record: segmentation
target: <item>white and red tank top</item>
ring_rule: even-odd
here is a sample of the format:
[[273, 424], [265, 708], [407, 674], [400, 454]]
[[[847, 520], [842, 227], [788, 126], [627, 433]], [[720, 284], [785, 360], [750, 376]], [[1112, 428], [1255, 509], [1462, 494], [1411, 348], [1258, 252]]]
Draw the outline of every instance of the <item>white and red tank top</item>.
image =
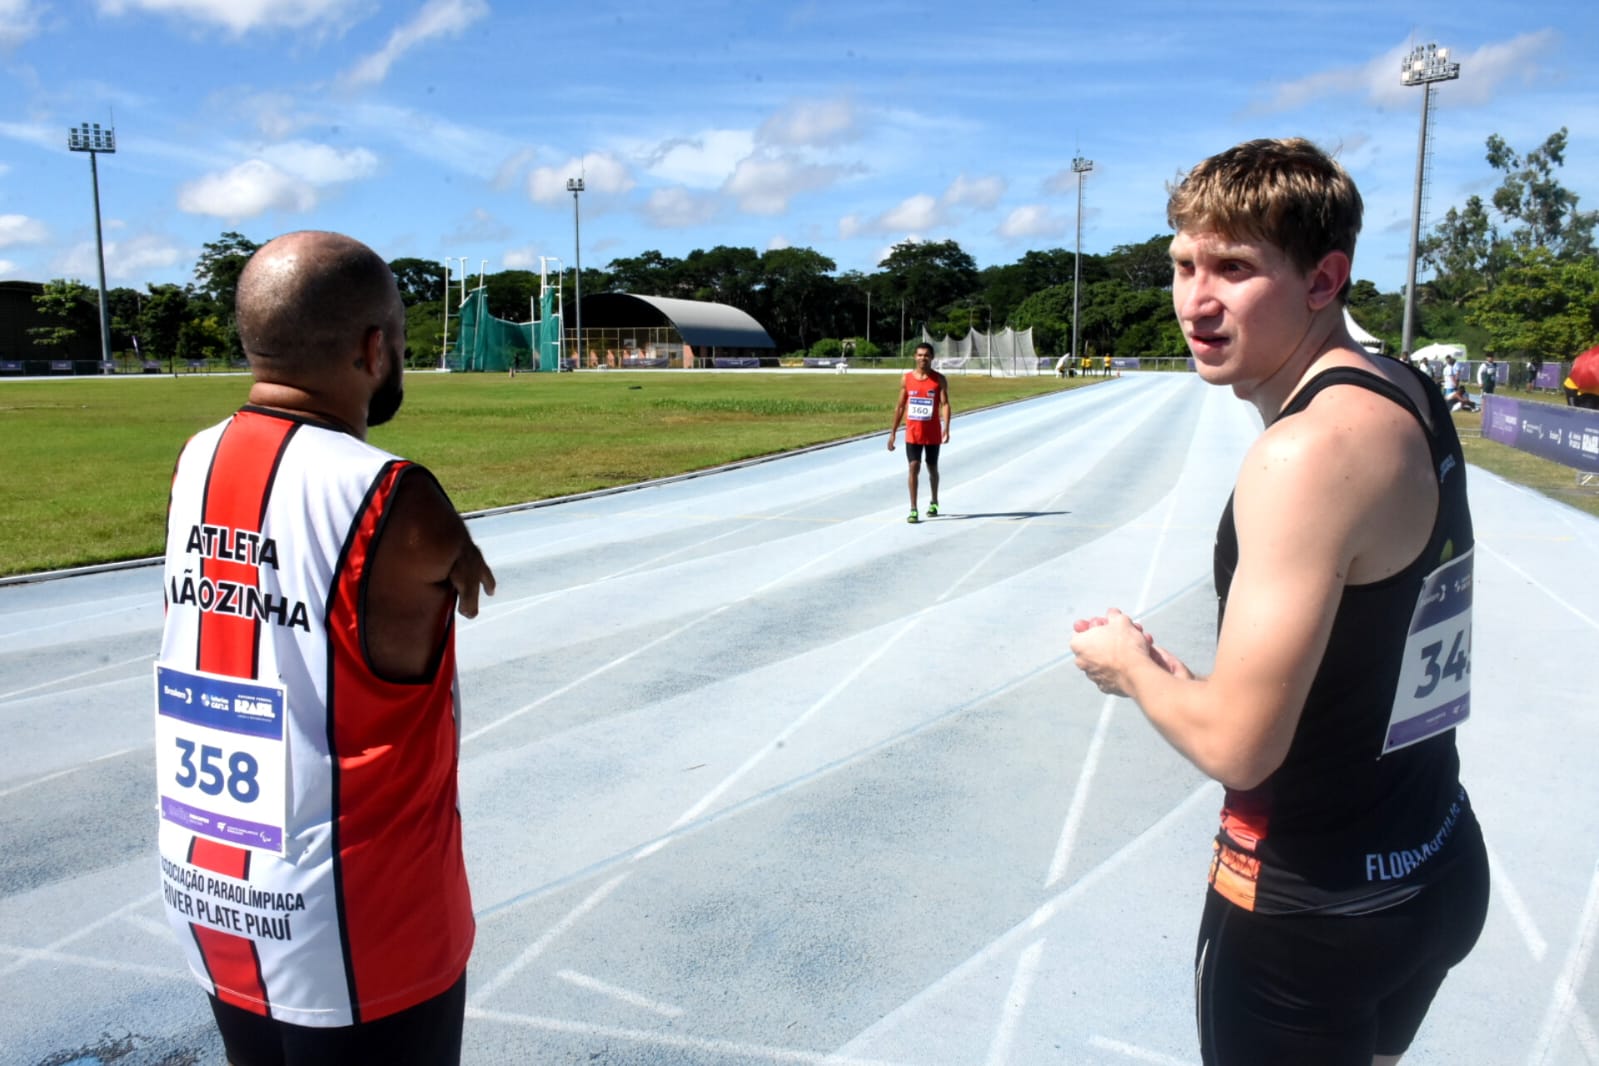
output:
[[402, 478], [428, 472], [332, 427], [248, 406], [189, 441], [177, 463], [170, 500], [164, 575], [166, 614], [157, 675], [156, 731], [162, 889], [169, 918], [198, 980], [221, 1001], [305, 1027], [347, 1026], [393, 1014], [446, 991], [464, 971], [475, 935], [457, 804], [459, 734], [454, 632], [448, 618], [433, 670], [423, 679], [385, 679], [365, 656], [365, 585], [372, 552]]
[[943, 441], [943, 425], [939, 412], [947, 394], [947, 381], [941, 372], [929, 370], [925, 378], [918, 378], [914, 370], [905, 372], [902, 380], [906, 401], [905, 441], [909, 444], [938, 445]]

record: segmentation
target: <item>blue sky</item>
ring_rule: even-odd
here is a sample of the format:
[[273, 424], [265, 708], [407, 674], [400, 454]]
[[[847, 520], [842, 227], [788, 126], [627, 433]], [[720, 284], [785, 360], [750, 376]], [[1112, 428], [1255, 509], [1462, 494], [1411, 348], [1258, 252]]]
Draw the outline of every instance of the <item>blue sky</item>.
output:
[[653, 248], [673, 257], [716, 246], [812, 246], [846, 269], [870, 270], [898, 240], [955, 239], [983, 266], [1012, 262], [1031, 248], [1074, 247], [1077, 193], [1070, 160], [1079, 154], [1095, 162], [1083, 190], [1083, 251], [1099, 254], [1164, 232], [1165, 184], [1202, 157], [1252, 136], [1304, 135], [1337, 152], [1360, 186], [1368, 208], [1354, 273], [1394, 292], [1403, 284], [1422, 90], [1399, 85], [1400, 58], [1419, 42], [1449, 47], [1463, 74], [1436, 93], [1428, 219], [1498, 184], [1483, 155], [1490, 132], [1526, 152], [1563, 125], [1572, 131], [1563, 183], [1599, 209], [1599, 3], [1466, 0], [1199, 3], [1170, 0], [999, 2], [608, 0], [554, 4], [477, 0], [0, 0], [0, 278], [96, 277], [88, 159], [66, 150], [67, 129], [86, 121], [116, 126], [118, 153], [99, 158], [109, 285], [188, 281], [202, 245], [233, 229], [259, 242], [291, 229], [325, 228], [356, 235], [387, 257], [466, 258], [472, 273], [574, 259], [573, 204], [564, 182], [582, 172], [582, 263], [590, 268]]

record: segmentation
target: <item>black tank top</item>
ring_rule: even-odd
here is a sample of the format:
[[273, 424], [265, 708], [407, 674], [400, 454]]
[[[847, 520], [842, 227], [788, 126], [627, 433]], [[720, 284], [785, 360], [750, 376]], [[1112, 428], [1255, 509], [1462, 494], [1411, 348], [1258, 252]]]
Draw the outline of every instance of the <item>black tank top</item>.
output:
[[[1447, 408], [1433, 383], [1423, 378], [1431, 428], [1404, 392], [1375, 373], [1338, 367], [1314, 376], [1277, 416], [1277, 421], [1305, 410], [1325, 387], [1358, 386], [1388, 398], [1416, 417], [1427, 437], [1440, 492], [1434, 527], [1424, 550], [1407, 568], [1377, 583], [1345, 586], [1326, 648], [1283, 764], [1255, 789], [1228, 790], [1211, 870], [1211, 883], [1235, 904], [1263, 913], [1360, 913], [1399, 903], [1445, 873], [1464, 849], [1449, 846], [1476, 826], [1460, 782], [1453, 724], [1465, 716], [1469, 696], [1470, 555], [1474, 543], [1463, 455]], [[1450, 703], [1450, 725], [1397, 749], [1389, 738], [1402, 730], [1391, 723], [1396, 705], [1420, 697], [1439, 679], [1465, 693]], [[1231, 498], [1218, 527], [1214, 563], [1221, 618], [1239, 557]], [[1442, 614], [1440, 585], [1452, 599], [1454, 640], [1432, 641], [1433, 629], [1412, 638], [1427, 610]]]

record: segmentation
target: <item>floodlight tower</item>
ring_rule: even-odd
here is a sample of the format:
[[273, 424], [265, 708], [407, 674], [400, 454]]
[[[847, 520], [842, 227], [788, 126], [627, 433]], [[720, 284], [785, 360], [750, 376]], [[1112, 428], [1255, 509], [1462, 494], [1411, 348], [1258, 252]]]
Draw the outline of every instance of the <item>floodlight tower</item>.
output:
[[1078, 315], [1080, 299], [1080, 270], [1083, 184], [1086, 179], [1086, 174], [1093, 169], [1093, 161], [1079, 156], [1073, 159], [1071, 164], [1073, 172], [1078, 175], [1077, 187], [1076, 238], [1076, 250], [1074, 256], [1074, 276], [1071, 357], [1071, 365], [1075, 366], [1077, 362], [1078, 344]]
[[106, 286], [96, 154], [115, 154], [116, 148], [114, 128], [103, 129], [98, 123], [86, 123], [69, 130], [68, 142], [70, 151], [89, 153], [93, 192], [98, 272], [99, 314], [103, 373], [108, 372], [112, 364], [110, 345], [108, 299]]
[[574, 283], [575, 317], [574, 352], [577, 365], [581, 365], [584, 352], [582, 342], [581, 291], [581, 249], [579, 197], [585, 187], [583, 177], [569, 178], [566, 183], [566, 189], [572, 193], [574, 200], [574, 234], [575, 256]]
[[1440, 49], [1433, 43], [1416, 46], [1403, 61], [1401, 79], [1402, 85], [1423, 87], [1423, 96], [1414, 193], [1413, 214], [1407, 268], [1401, 347], [1402, 355], [1407, 359], [1412, 350], [1416, 276], [1425, 173], [1430, 100], [1437, 82], [1458, 79], [1460, 70], [1460, 63], [1450, 61], [1448, 49]]

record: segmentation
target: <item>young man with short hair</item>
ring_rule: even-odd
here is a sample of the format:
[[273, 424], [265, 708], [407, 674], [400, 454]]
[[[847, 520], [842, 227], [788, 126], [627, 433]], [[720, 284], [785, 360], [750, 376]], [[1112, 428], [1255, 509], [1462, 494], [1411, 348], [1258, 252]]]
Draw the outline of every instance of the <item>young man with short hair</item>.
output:
[[1473, 948], [1487, 913], [1488, 882], [1485, 846], [1459, 775], [1454, 729], [1468, 715], [1473, 534], [1462, 452], [1441, 393], [1413, 367], [1365, 352], [1347, 333], [1342, 311], [1363, 207], [1356, 187], [1340, 166], [1306, 140], [1249, 141], [1201, 163], [1170, 194], [1174, 307], [1201, 376], [1256, 406], [1267, 425], [1245, 459], [1218, 530], [1214, 563], [1221, 618], [1214, 672], [1198, 678], [1121, 611], [1076, 623], [1076, 664], [1104, 691], [1131, 696], [1167, 741], [1226, 789], [1196, 953], [1196, 995], [1202, 1057], [1207, 1066], [1394, 1063], [1410, 1044], [1445, 976]]
[[931, 517], [937, 516], [939, 483], [938, 459], [941, 445], [950, 439], [951, 410], [947, 377], [932, 367], [933, 350], [930, 344], [922, 343], [915, 350], [915, 369], [904, 374], [887, 446], [893, 452], [899, 425], [905, 423], [910, 509], [907, 521], [915, 525], [920, 519], [917, 507], [919, 474], [924, 459], [928, 469], [930, 496], [927, 514]]

